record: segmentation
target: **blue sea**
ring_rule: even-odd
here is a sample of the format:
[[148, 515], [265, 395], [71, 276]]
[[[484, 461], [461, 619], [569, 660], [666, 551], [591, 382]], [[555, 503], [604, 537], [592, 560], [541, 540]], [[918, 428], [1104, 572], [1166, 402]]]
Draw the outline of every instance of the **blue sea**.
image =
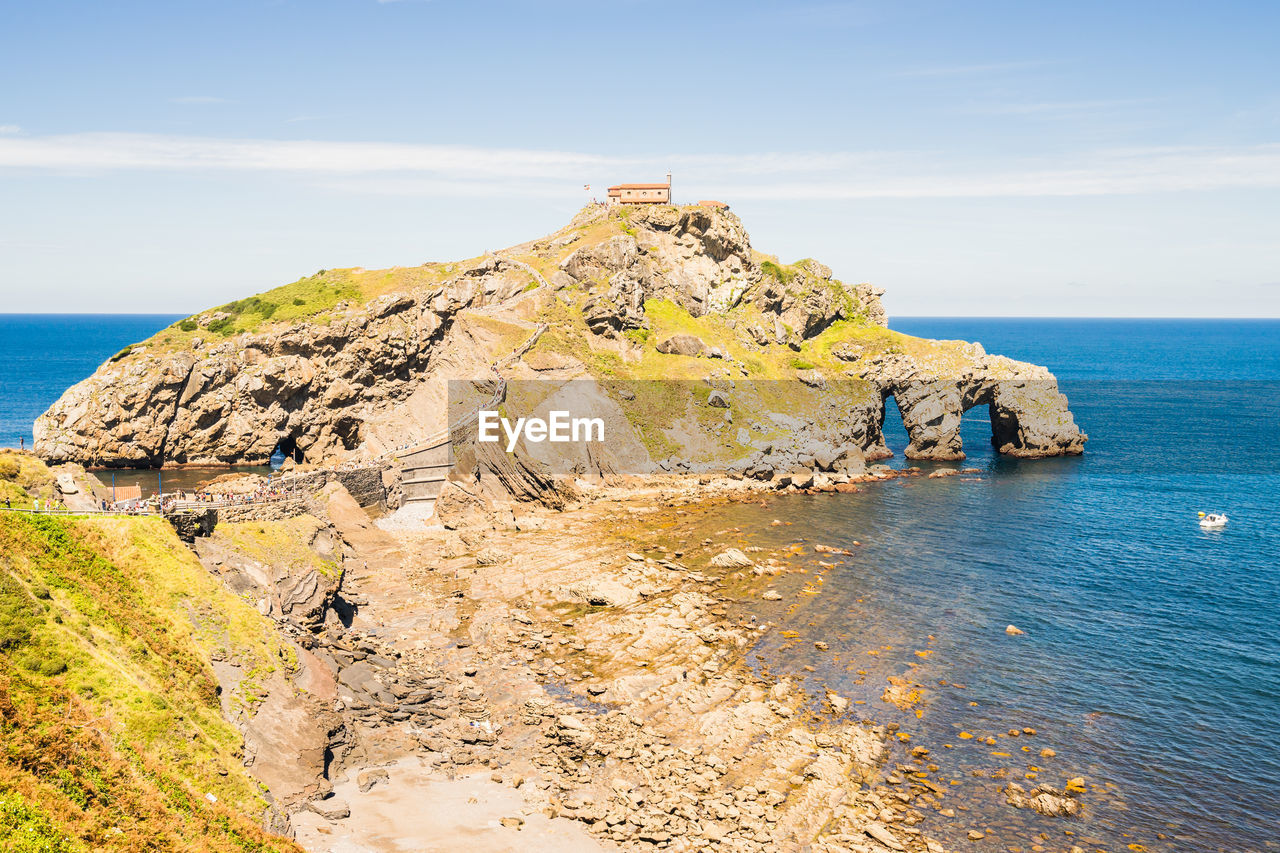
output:
[[[972, 477], [903, 478], [847, 495], [798, 496], [725, 509], [702, 522], [709, 537], [737, 528], [743, 544], [778, 551], [798, 541], [848, 548], [854, 556], [809, 553], [794, 563], [806, 573], [779, 577], [780, 602], [753, 602], [752, 614], [777, 626], [753, 652], [770, 673], [795, 677], [818, 698], [828, 689], [859, 703], [853, 712], [900, 724], [912, 740], [899, 747], [898, 762], [913, 762], [943, 786], [953, 818], [927, 809], [922, 829], [957, 850], [1132, 850], [1241, 853], [1280, 849], [1280, 347], [1280, 321], [1223, 321], [905, 318], [890, 325], [911, 335], [981, 341], [988, 351], [1050, 366], [1090, 439], [1083, 457], [1032, 461], [1008, 460], [993, 454], [986, 408], [969, 411], [961, 428]], [[1005, 804], [1003, 785], [1062, 784], [1077, 775], [1086, 778], [1085, 811], [1078, 819], [1047, 818]], [[924, 687], [923, 715], [896, 711], [879, 699], [889, 676], [906, 677]], [[885, 431], [898, 468], [907, 440], [891, 404]], [[1224, 531], [1201, 531], [1196, 511], [1228, 513]], [[931, 750], [925, 759], [910, 759], [905, 751], [919, 745]], [[1010, 623], [1027, 633], [1006, 635]]]
[[[749, 603], [757, 617], [777, 624], [755, 651], [769, 672], [799, 679], [818, 696], [828, 688], [855, 701], [854, 712], [899, 724], [912, 745], [931, 750], [917, 765], [943, 786], [953, 818], [927, 808], [923, 830], [960, 850], [1141, 850], [1242, 852], [1280, 850], [1280, 490], [1280, 321], [898, 318], [891, 326], [912, 335], [980, 341], [988, 351], [1050, 366], [1090, 439], [1083, 457], [1022, 462], [993, 455], [985, 410], [965, 417], [963, 435], [973, 475], [943, 479], [903, 478], [848, 494], [773, 499], [768, 506], [730, 504], [703, 521], [710, 533], [737, 526], [744, 543], [779, 550], [798, 540], [847, 547], [854, 556], [809, 555], [795, 564], [807, 571], [778, 578], [783, 601]], [[87, 375], [114, 352], [172, 322], [175, 317], [0, 317], [0, 444], [14, 445], [65, 387]], [[1056, 785], [1075, 775], [1087, 780], [1082, 817], [1048, 819], [1005, 804], [1001, 788], [1010, 781]], [[922, 714], [897, 711], [879, 699], [889, 676], [905, 676], [924, 687]], [[1228, 513], [1226, 529], [1207, 533], [1196, 524], [1196, 511]], [[899, 467], [906, 437], [891, 411], [886, 435]], [[821, 576], [821, 595], [792, 595]], [[966, 840], [972, 828], [987, 833], [982, 841]], [[1010, 637], [1008, 623], [1027, 633]]]
[[69, 387], [90, 375], [102, 364], [128, 344], [139, 342], [182, 317], [168, 315], [0, 314], [0, 350], [5, 354], [0, 363], [0, 447], [31, 446], [33, 421]]

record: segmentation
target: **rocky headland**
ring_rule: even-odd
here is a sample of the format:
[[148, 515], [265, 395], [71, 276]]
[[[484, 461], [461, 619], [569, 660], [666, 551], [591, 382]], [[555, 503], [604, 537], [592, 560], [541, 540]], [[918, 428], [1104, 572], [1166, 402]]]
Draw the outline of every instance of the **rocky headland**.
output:
[[[538, 382], [547, 400], [567, 383], [598, 412], [616, 415], [626, 432], [575, 472], [579, 476], [680, 466], [743, 472], [762, 480], [789, 473], [818, 444], [875, 459], [886, 455], [882, 432], [886, 399], [894, 397], [910, 438], [908, 458], [961, 459], [959, 423], [966, 409], [987, 406], [994, 445], [1003, 453], [1027, 458], [1080, 453], [1086, 438], [1077, 428], [1051, 373], [1044, 368], [985, 353], [980, 344], [922, 340], [890, 331], [876, 287], [844, 284], [816, 260], [786, 264], [755, 251], [740, 220], [728, 210], [695, 206], [587, 207], [570, 225], [547, 237], [467, 261], [378, 271], [332, 270], [184, 320], [115, 356], [92, 376], [68, 390], [35, 424], [36, 453], [46, 460], [107, 467], [263, 463], [278, 449], [294, 461], [314, 465], [373, 459], [450, 427], [450, 382]], [[643, 394], [626, 384], [656, 380], [672, 386]]]
[[[941, 852], [926, 819], [967, 820], [947, 803], [953, 781], [903, 731], [833, 692], [819, 696], [754, 664], [751, 649], [771, 628], [738, 605], [784, 598], [774, 584], [806, 550], [760, 551], [730, 532], [699, 536], [691, 520], [720, 501], [758, 501], [775, 491], [848, 491], [924, 471], [888, 471], [882, 425], [890, 396], [901, 410], [913, 459], [962, 459], [959, 424], [965, 410], [986, 405], [997, 450], [1025, 458], [1081, 453], [1085, 440], [1047, 369], [985, 353], [979, 344], [917, 339], [889, 330], [876, 288], [842, 283], [815, 260], [788, 264], [754, 251], [739, 219], [724, 209], [659, 206], [585, 209], [569, 226], [545, 238], [468, 261], [380, 271], [328, 270], [277, 290], [190, 317], [120, 354], [61, 398], [36, 424], [37, 453], [88, 492], [81, 467], [262, 463], [278, 449], [290, 458], [291, 501], [177, 522], [206, 572], [266, 624], [281, 647], [269, 669], [246, 653], [219, 649], [209, 657], [224, 715], [243, 735], [242, 767], [264, 787], [264, 828], [309, 850], [652, 850]], [[611, 439], [599, 448], [518, 442], [513, 451], [474, 442], [476, 401], [519, 414], [565, 408], [600, 416]], [[455, 466], [427, 524], [406, 505], [400, 456], [444, 433]], [[1078, 791], [1008, 786], [1009, 808], [1069, 816], [1079, 811]], [[906, 672], [886, 682], [885, 708], [916, 709], [922, 690]]]

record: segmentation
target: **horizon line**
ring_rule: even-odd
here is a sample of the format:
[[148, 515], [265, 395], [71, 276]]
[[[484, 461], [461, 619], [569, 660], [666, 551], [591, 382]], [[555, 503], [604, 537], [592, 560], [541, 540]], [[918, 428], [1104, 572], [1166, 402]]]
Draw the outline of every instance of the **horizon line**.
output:
[[[1259, 321], [1280, 320], [1280, 315], [1267, 316], [1243, 315], [1192, 316], [1188, 315], [1071, 315], [1035, 314], [890, 314], [888, 319], [927, 320], [974, 319], [1010, 319], [1099, 320], [1255, 320]], [[0, 311], [0, 317], [38, 316], [43, 317], [122, 317], [126, 316], [149, 317], [190, 317], [212, 309], [206, 308], [198, 311], [185, 314], [177, 312], [148, 312], [126, 311], [96, 312]]]

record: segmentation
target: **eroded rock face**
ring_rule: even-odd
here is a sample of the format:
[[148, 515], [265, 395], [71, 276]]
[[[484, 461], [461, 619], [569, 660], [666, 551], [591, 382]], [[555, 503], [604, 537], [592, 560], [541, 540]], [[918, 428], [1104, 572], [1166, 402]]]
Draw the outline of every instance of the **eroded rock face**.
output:
[[415, 294], [377, 300], [328, 324], [300, 323], [268, 334], [243, 334], [197, 352], [166, 353], [148, 351], [109, 364], [69, 390], [35, 423], [36, 448], [43, 459], [113, 466], [157, 466], [161, 464], [265, 464], [278, 445], [309, 460], [325, 460], [353, 450], [362, 440], [362, 424], [374, 413], [406, 399], [458, 310], [483, 299], [466, 276], [458, 281]]
[[971, 359], [956, 375], [943, 376], [906, 356], [874, 357], [862, 375], [879, 385], [885, 398], [893, 395], [911, 442], [904, 454], [911, 459], [955, 460], [964, 458], [959, 427], [964, 413], [974, 407], [986, 406], [991, 420], [993, 444], [1001, 454], [1031, 458], [1081, 454], [1088, 437], [1079, 430], [1053, 375], [1042, 367], [998, 356], [987, 356], [975, 344]]
[[[341, 303], [328, 315], [222, 339], [199, 336], [184, 352], [153, 345], [135, 347], [65, 393], [34, 425], [36, 451], [46, 460], [108, 466], [265, 463], [277, 448], [299, 461], [321, 465], [378, 457], [446, 427], [446, 380], [506, 377], [513, 364], [535, 376], [541, 370], [588, 378], [590, 355], [601, 350], [633, 359], [650, 321], [645, 306], [651, 300], [668, 300], [698, 319], [736, 311], [728, 332], [750, 353], [786, 345], [796, 349], [842, 320], [857, 328], [886, 324], [878, 288], [843, 284], [816, 260], [787, 265], [758, 260], [740, 220], [725, 209], [655, 206], [585, 212], [565, 231], [569, 233], [448, 269], [441, 279], [384, 295], [356, 308]], [[1029, 457], [1079, 453], [1085, 440], [1048, 370], [987, 354], [974, 344], [936, 360], [896, 350], [867, 354], [862, 343], [838, 342], [832, 349], [844, 373], [797, 365], [796, 382], [836, 400], [844, 382], [859, 377], [872, 391], [842, 401], [840, 429], [818, 437], [828, 449], [847, 445], [861, 453], [849, 468], [889, 455], [882, 437], [883, 401], [895, 397], [911, 437], [910, 458], [953, 459], [962, 456], [958, 424], [965, 409], [985, 405], [991, 412], [993, 438], [1001, 453]], [[459, 460], [483, 491], [485, 474], [515, 498], [557, 506], [573, 499], [573, 484], [555, 481], [556, 466], [527, 453]], [[747, 363], [693, 335], [678, 333], [648, 344], [666, 357], [705, 356], [713, 403], [738, 430], [742, 396], [728, 382], [752, 378]], [[762, 481], [797, 470], [844, 472], [846, 468], [817, 465], [798, 445], [809, 439], [803, 423], [795, 424], [796, 447], [766, 450], [752, 433], [748, 443], [759, 452], [736, 469]], [[563, 305], [582, 316], [568, 351], [522, 350], [519, 339], [532, 340]], [[574, 476], [599, 476], [646, 467], [602, 457], [571, 461]], [[212, 329], [217, 319], [209, 312], [196, 320]], [[445, 503], [472, 500], [466, 494], [446, 496]], [[805, 420], [799, 403], [787, 416]], [[545, 268], [514, 258], [519, 253]]]
[[199, 557], [237, 593], [254, 597], [261, 613], [308, 631], [318, 631], [329, 621], [336, 619], [334, 607], [343, 579], [344, 548], [331, 526], [310, 516], [300, 516], [292, 520], [291, 534], [299, 538], [298, 544], [313, 553], [317, 560], [300, 560], [292, 553], [272, 554], [246, 548], [232, 534], [224, 535], [224, 528], [217, 528], [211, 538], [192, 539]]

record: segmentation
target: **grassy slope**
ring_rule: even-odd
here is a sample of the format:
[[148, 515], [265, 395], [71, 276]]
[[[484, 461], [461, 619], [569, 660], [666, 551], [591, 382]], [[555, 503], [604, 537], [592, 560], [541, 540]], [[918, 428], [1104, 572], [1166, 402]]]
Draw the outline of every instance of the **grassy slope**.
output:
[[0, 453], [0, 504], [8, 499], [14, 507], [29, 508], [33, 499], [56, 498], [54, 479], [48, 469], [30, 453], [4, 449]]
[[[219, 340], [245, 331], [258, 332], [304, 320], [323, 324], [337, 316], [333, 308], [343, 302], [359, 306], [385, 294], [441, 283], [481, 259], [476, 258], [450, 263], [430, 263], [414, 267], [396, 267], [384, 270], [344, 269], [323, 270], [272, 290], [202, 312], [165, 329], [143, 343], [153, 350], [189, 349], [192, 338]], [[731, 352], [755, 371], [758, 367], [768, 373], [760, 378], [792, 378], [797, 363], [844, 371], [848, 366], [829, 355], [832, 345], [843, 340], [865, 345], [869, 353], [888, 349], [933, 358], [945, 358], [953, 347], [947, 342], [934, 342], [895, 333], [856, 320], [837, 323], [817, 338], [807, 342], [799, 355], [779, 346], [775, 357], [735, 352], [743, 348], [725, 321], [732, 317], [741, 324], [759, 320], [758, 312], [751, 305], [740, 305], [727, 314], [693, 319], [675, 307], [652, 302], [645, 307], [653, 326], [648, 349], [673, 331], [687, 331]], [[625, 207], [598, 218], [565, 227], [547, 238], [499, 253], [532, 266], [549, 279], [563, 259], [580, 248], [600, 243], [616, 235], [636, 233]], [[786, 285], [809, 260], [786, 264], [775, 257], [757, 252], [754, 258], [764, 272]], [[221, 312], [230, 316], [213, 330], [195, 325], [195, 320]], [[646, 361], [639, 372], [667, 376], [672, 367], [668, 359], [657, 366]], [[553, 238], [571, 234], [579, 236], [575, 242], [554, 249], [549, 245]], [[573, 325], [574, 338], [587, 331], [579, 316]], [[601, 376], [620, 368], [600, 363]], [[566, 346], [581, 352], [580, 340]], [[549, 339], [548, 348], [564, 349]]]
[[[446, 264], [432, 263], [416, 267], [396, 267], [384, 270], [366, 270], [359, 268], [325, 270], [271, 290], [204, 311], [171, 325], [143, 343], [150, 348], [162, 350], [189, 349], [193, 337], [216, 341], [243, 332], [252, 332], [305, 320], [324, 323], [336, 317], [334, 308], [343, 302], [359, 306], [385, 294], [438, 283], [452, 276], [468, 262]], [[228, 317], [208, 327], [198, 326], [197, 319], [224, 313]], [[123, 356], [138, 345], [122, 350]]]
[[77, 519], [0, 514], [0, 828], [3, 850], [115, 850], [282, 851], [299, 849], [290, 842], [265, 834], [258, 825], [267, 803], [241, 764], [239, 733], [222, 718], [217, 683], [208, 661], [215, 649], [253, 671], [295, 665], [264, 619], [211, 578], [161, 519]]

